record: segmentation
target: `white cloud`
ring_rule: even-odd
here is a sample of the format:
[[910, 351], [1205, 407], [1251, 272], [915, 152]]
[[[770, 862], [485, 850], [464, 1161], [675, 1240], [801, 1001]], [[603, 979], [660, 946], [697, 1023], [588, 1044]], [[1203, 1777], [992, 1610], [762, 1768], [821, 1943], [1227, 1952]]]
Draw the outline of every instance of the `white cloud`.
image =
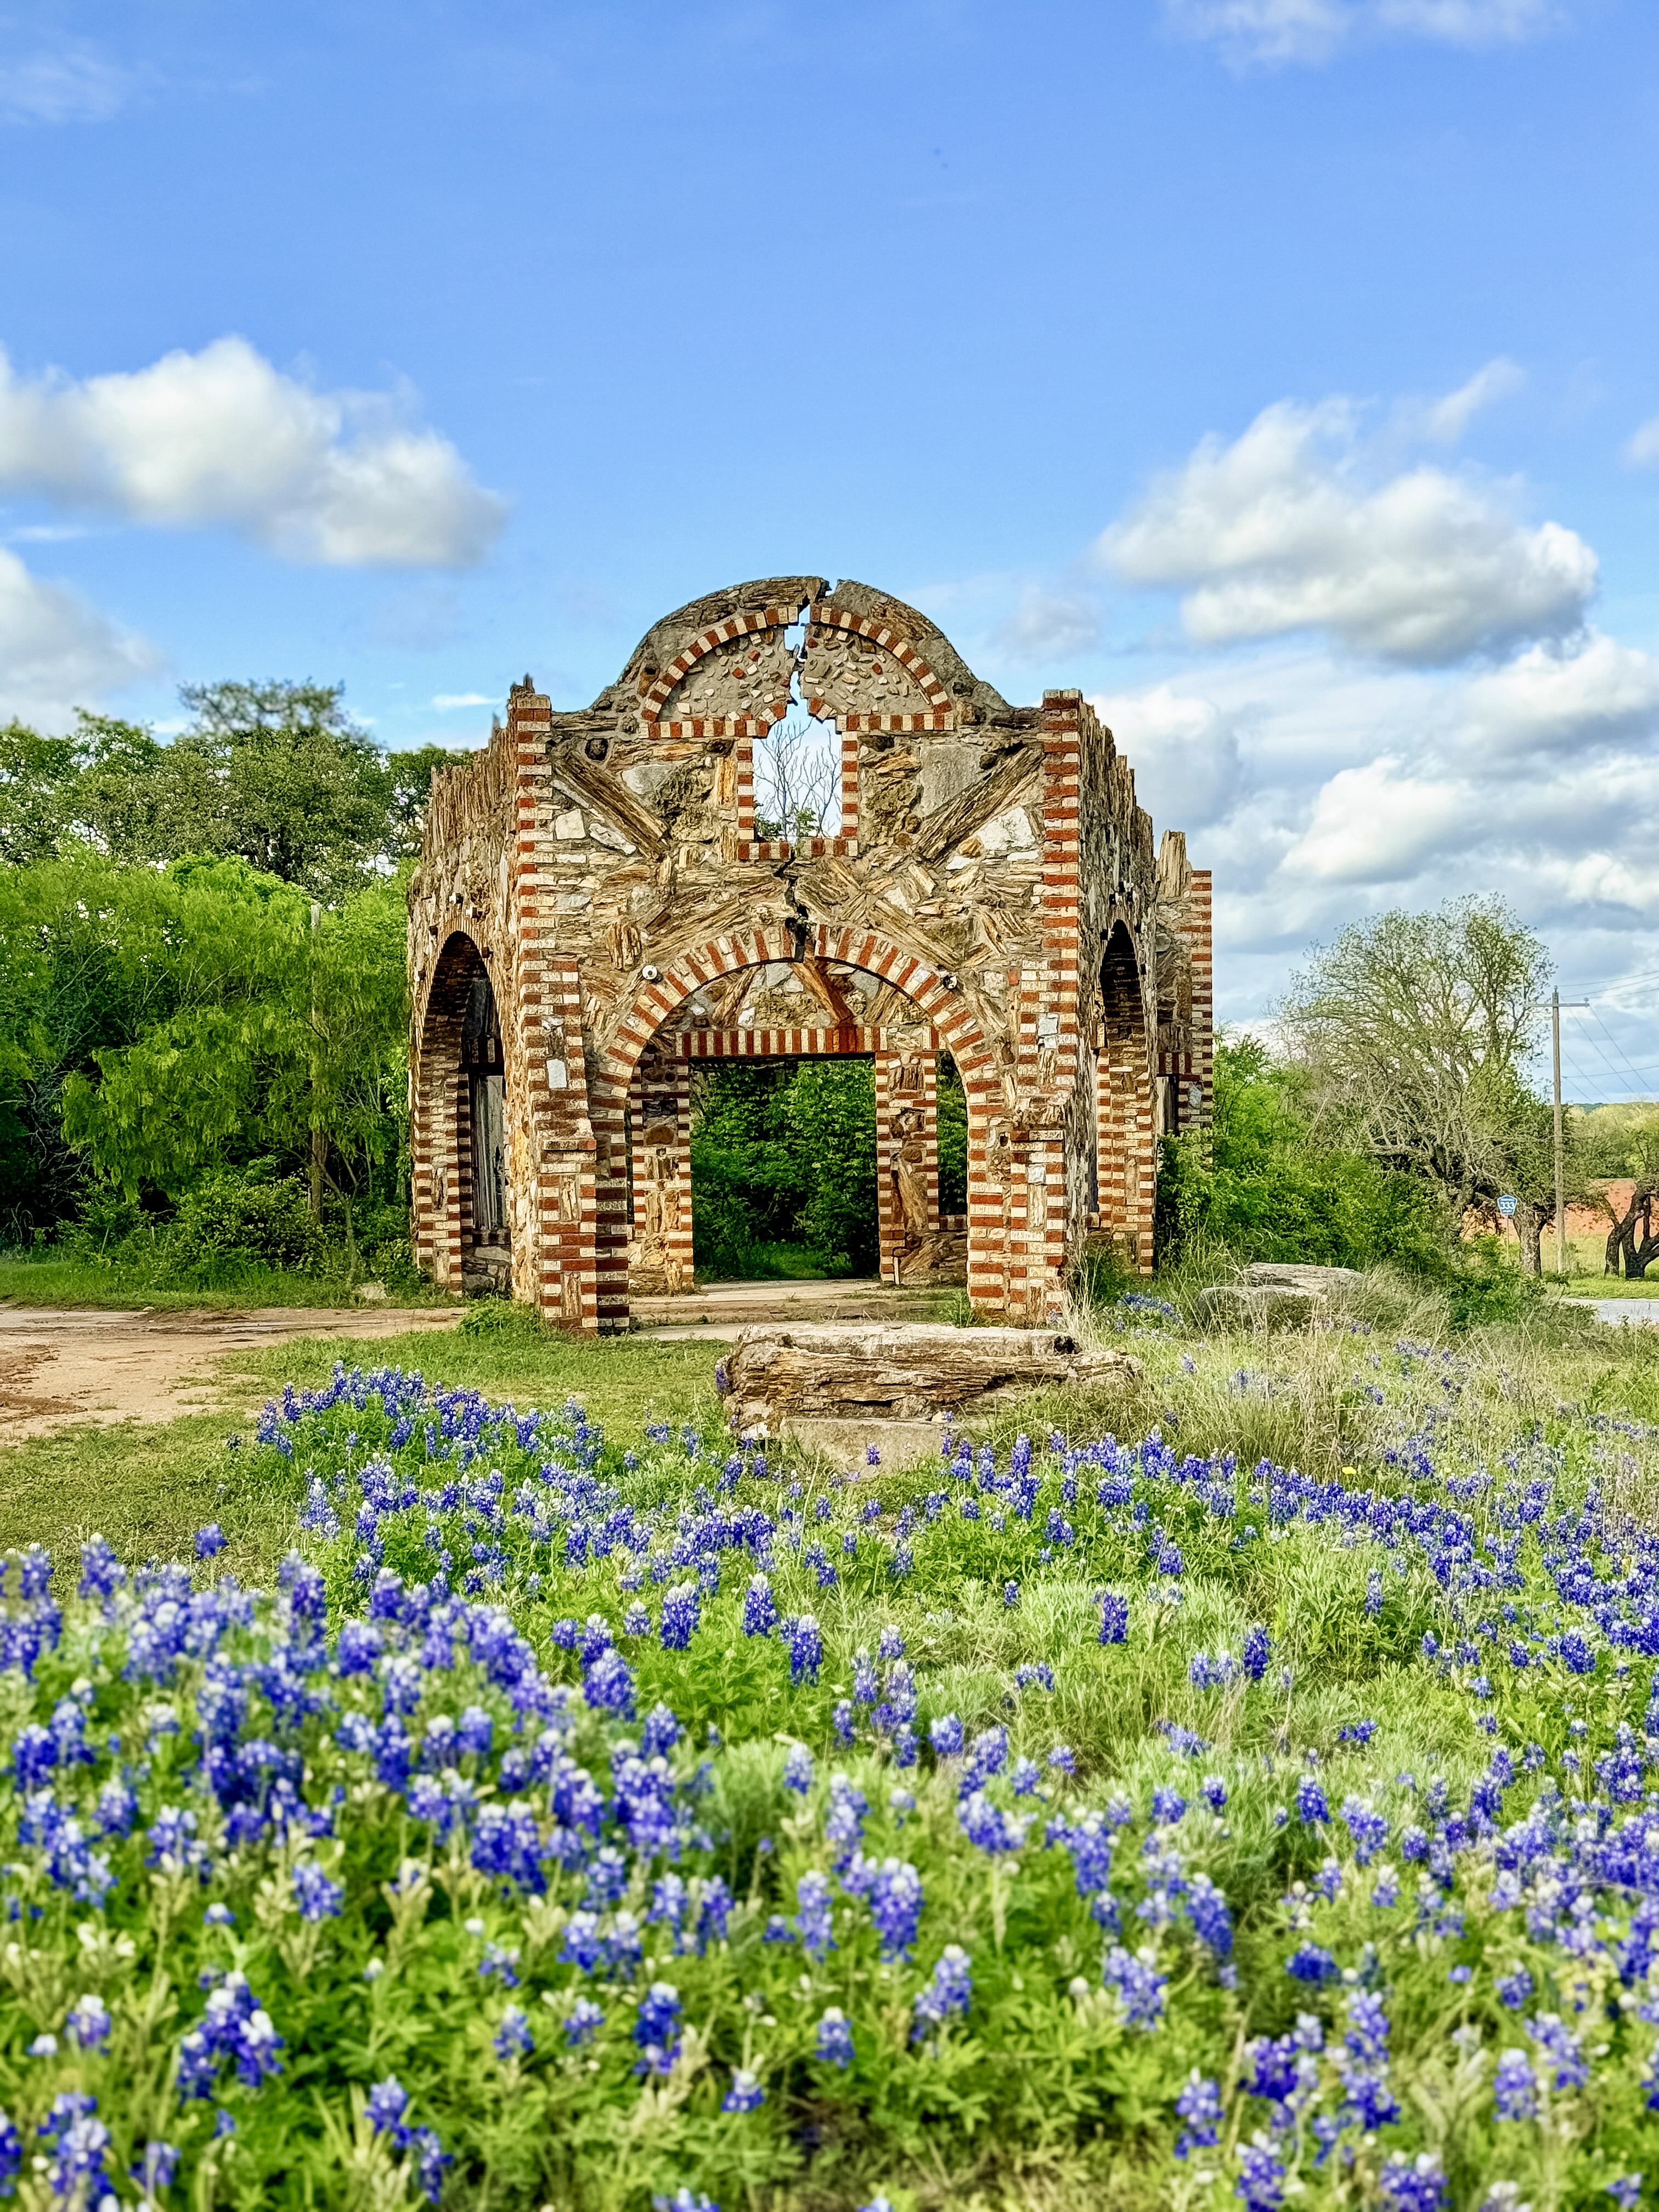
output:
[[1414, 877], [1430, 855], [1440, 849], [1448, 832], [1469, 821], [1469, 793], [1455, 782], [1412, 774], [1399, 759], [1386, 756], [1363, 767], [1340, 771], [1319, 792], [1307, 830], [1285, 855], [1282, 865], [1287, 876], [1308, 875], [1328, 882], [1383, 884]]
[[472, 481], [453, 445], [434, 431], [408, 426], [386, 396], [315, 390], [279, 372], [240, 337], [224, 337], [194, 355], [176, 350], [143, 370], [84, 379], [18, 379], [0, 354], [0, 489], [35, 493], [70, 505], [101, 508], [146, 525], [225, 526], [292, 560], [343, 566], [463, 567], [480, 559], [505, 519], [505, 502]]
[[56, 52], [43, 51], [0, 63], [0, 122], [53, 124], [106, 121], [125, 104], [134, 86], [131, 75], [88, 43], [77, 42]]
[[1475, 414], [1519, 388], [1525, 381], [1524, 374], [1516, 364], [1501, 356], [1487, 363], [1457, 390], [1410, 412], [1416, 416], [1422, 435], [1441, 444], [1455, 444], [1461, 441]]
[[489, 705], [493, 703], [489, 695], [469, 693], [437, 695], [433, 697], [431, 703], [434, 708], [444, 711]]
[[1165, 15], [1175, 29], [1188, 37], [1213, 42], [1230, 63], [1243, 67], [1323, 63], [1348, 46], [1393, 36], [1417, 37], [1464, 48], [1479, 49], [1522, 42], [1564, 27], [1570, 18], [1556, 0], [1165, 0]]
[[1128, 583], [1187, 587], [1182, 614], [1189, 637], [1206, 646], [1321, 630], [1350, 650], [1400, 664], [1428, 667], [1540, 638], [1563, 638], [1578, 631], [1598, 578], [1595, 554], [1574, 532], [1552, 521], [1529, 528], [1515, 515], [1513, 494], [1423, 465], [1378, 481], [1352, 403], [1335, 398], [1311, 406], [1287, 399], [1268, 406], [1232, 445], [1208, 436], [1182, 468], [1158, 481], [1141, 506], [1102, 536], [1098, 555]]
[[1553, 753], [1582, 762], [1586, 753], [1620, 741], [1634, 744], [1659, 736], [1659, 659], [1598, 632], [1573, 653], [1538, 646], [1467, 684], [1461, 702], [1466, 743], [1479, 754], [1508, 761], [1522, 756]]
[[1079, 599], [1029, 586], [1023, 591], [1015, 611], [998, 626], [991, 639], [992, 647], [1016, 663], [1061, 659], [1092, 646], [1099, 635], [1099, 617], [1095, 608]]
[[1659, 416], [1656, 416], [1639, 427], [1629, 441], [1625, 450], [1626, 460], [1633, 465], [1644, 466], [1659, 464]]
[[160, 668], [160, 656], [144, 641], [116, 627], [69, 590], [33, 577], [16, 554], [0, 548], [0, 718], [15, 718], [52, 731], [66, 727], [76, 706], [91, 704]]
[[1207, 698], [1182, 693], [1168, 682], [1135, 692], [1094, 696], [1091, 702], [1112, 733], [1135, 774], [1137, 797], [1159, 825], [1197, 829], [1218, 820], [1240, 794], [1243, 773], [1236, 722]]

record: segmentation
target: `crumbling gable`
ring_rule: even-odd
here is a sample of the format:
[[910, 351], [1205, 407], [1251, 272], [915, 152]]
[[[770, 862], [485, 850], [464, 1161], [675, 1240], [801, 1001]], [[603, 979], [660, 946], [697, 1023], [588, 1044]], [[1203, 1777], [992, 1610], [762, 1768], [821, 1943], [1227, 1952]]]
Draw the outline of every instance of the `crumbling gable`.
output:
[[[1038, 707], [1011, 707], [918, 611], [861, 585], [801, 576], [750, 583], [695, 603], [653, 627], [617, 680], [586, 710], [557, 714], [526, 677], [482, 754], [434, 782], [422, 861], [409, 890], [416, 1255], [441, 1285], [507, 1288], [580, 1332], [627, 1327], [629, 1291], [690, 1287], [690, 1072], [696, 1060], [861, 1054], [876, 1066], [882, 1272], [891, 1279], [938, 1279], [962, 1257], [975, 1310], [1039, 1322], [1054, 1315], [1091, 1240], [1111, 1240], [1136, 1268], [1150, 1268], [1157, 1134], [1208, 1122], [1211, 1081], [1209, 884], [1171, 832], [1158, 851], [1128, 765], [1079, 692], [1051, 690]], [[757, 817], [757, 777], [803, 716], [826, 743], [833, 799], [821, 824]], [[953, 1055], [968, 1098], [969, 1181], [966, 1221], [942, 1223], [938, 1208], [936, 1070], [941, 1050]]]

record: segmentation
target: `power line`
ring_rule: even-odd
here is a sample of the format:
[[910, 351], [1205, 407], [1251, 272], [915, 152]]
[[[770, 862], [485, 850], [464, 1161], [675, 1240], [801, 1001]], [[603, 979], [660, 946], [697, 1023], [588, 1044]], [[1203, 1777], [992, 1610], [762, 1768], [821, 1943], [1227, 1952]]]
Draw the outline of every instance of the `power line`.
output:
[[1638, 1076], [1638, 1070], [1629, 1059], [1593, 1005], [1589, 1008], [1597, 1027], [1607, 1038], [1613, 1051], [1629, 1073], [1633, 1076]]

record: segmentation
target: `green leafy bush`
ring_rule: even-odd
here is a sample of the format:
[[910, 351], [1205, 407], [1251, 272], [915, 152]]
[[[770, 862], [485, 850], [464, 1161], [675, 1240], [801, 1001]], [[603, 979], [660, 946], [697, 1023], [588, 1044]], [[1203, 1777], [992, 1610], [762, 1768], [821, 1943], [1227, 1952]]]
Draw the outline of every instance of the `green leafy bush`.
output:
[[266, 1179], [258, 1175], [225, 1173], [204, 1179], [181, 1197], [167, 1235], [168, 1255], [175, 1267], [207, 1275], [248, 1264], [310, 1273], [321, 1267], [327, 1243], [321, 1227], [310, 1215], [306, 1189], [295, 1177]]

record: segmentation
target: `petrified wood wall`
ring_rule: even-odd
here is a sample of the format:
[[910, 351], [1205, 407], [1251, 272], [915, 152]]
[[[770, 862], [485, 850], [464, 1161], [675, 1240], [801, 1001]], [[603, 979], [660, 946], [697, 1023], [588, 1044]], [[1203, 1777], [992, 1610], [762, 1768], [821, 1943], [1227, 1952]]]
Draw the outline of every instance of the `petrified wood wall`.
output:
[[[437, 1279], [458, 1284], [471, 1231], [453, 1002], [480, 963], [493, 978], [506, 1055], [513, 1288], [579, 1330], [626, 1325], [629, 1274], [655, 1289], [689, 1280], [691, 1196], [684, 1152], [684, 1073], [692, 1059], [740, 1054], [868, 1053], [883, 1070], [883, 1261], [916, 1252], [938, 1225], [931, 1083], [913, 1097], [890, 1076], [950, 1050], [963, 1077], [969, 1111], [969, 1290], [976, 1309], [1041, 1323], [1063, 1305], [1066, 1278], [1092, 1235], [1115, 1237], [1139, 1267], [1149, 1267], [1156, 1127], [1202, 1124], [1208, 1113], [1208, 885], [1170, 837], [1158, 856], [1126, 760], [1078, 691], [1048, 691], [1040, 707], [1010, 707], [917, 611], [862, 586], [801, 576], [743, 585], [659, 622], [591, 708], [557, 714], [526, 679], [483, 753], [434, 784], [422, 862], [410, 884], [411, 1075], [418, 1249]], [[792, 690], [840, 755], [841, 821], [828, 835], [757, 839], [755, 757], [788, 708]]]

